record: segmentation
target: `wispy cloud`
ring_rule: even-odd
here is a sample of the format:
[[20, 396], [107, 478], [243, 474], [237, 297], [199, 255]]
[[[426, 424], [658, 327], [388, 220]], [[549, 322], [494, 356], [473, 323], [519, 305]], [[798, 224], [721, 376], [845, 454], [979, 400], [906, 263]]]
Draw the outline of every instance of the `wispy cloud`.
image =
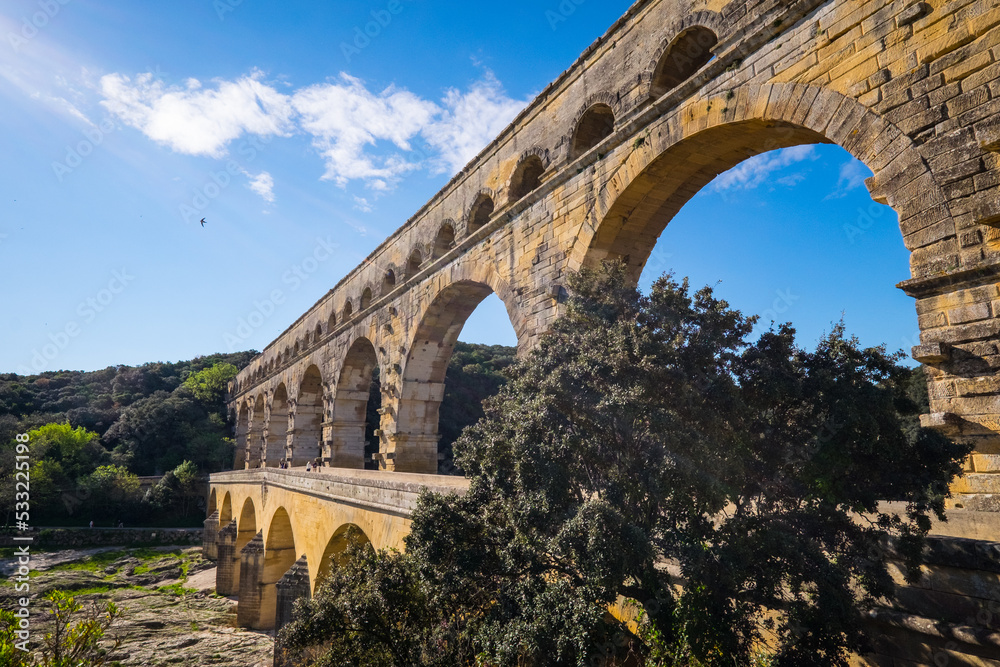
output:
[[444, 108], [438, 119], [424, 130], [428, 143], [440, 152], [440, 171], [450, 170], [453, 174], [460, 170], [496, 137], [528, 104], [528, 100], [516, 100], [509, 97], [498, 80], [488, 71], [486, 77], [472, 86], [466, 94], [456, 89], [449, 90], [443, 100]]
[[308, 135], [326, 167], [321, 177], [342, 187], [359, 180], [376, 193], [392, 189], [405, 174], [420, 169], [457, 172], [492, 140], [529, 101], [511, 99], [491, 71], [465, 91], [450, 88], [439, 103], [425, 98], [395, 86], [372, 92], [362, 80], [343, 73], [335, 80], [313, 85], [285, 94], [265, 82], [263, 72], [255, 71], [235, 81], [218, 80], [207, 86], [192, 78], [183, 86], [168, 86], [151, 72], [132, 77], [113, 73], [100, 78], [101, 105], [126, 124], [141, 131], [145, 136], [179, 153], [223, 158], [230, 144], [244, 135], [287, 136], [297, 131]]
[[149, 138], [180, 153], [218, 158], [225, 156], [228, 144], [245, 135], [269, 136], [289, 134], [293, 128], [291, 120], [293, 113], [290, 99], [264, 83], [262, 72], [256, 71], [235, 81], [218, 81], [213, 88], [205, 88], [197, 79], [189, 79], [184, 87], [166, 85], [149, 73], [138, 75], [134, 80], [120, 74], [109, 74], [100, 79], [100, 88], [104, 99], [100, 104], [126, 124], [139, 130]]
[[296, 92], [293, 98], [294, 109], [300, 114], [300, 127], [314, 137], [313, 143], [326, 162], [325, 180], [331, 180], [342, 186], [355, 179], [366, 180], [373, 189], [384, 190], [401, 175], [418, 167], [417, 163], [397, 152], [379, 157], [366, 150], [381, 141], [389, 142], [401, 151], [411, 152], [410, 141], [428, 125], [438, 111], [436, 106], [407, 91], [391, 87], [377, 94], [369, 91], [359, 79], [342, 74], [340, 83], [318, 84]]
[[271, 174], [265, 171], [255, 176], [251, 175], [251, 179], [248, 186], [251, 190], [263, 198], [267, 203], [275, 203], [274, 186], [274, 180]]
[[853, 158], [842, 165], [840, 169], [838, 182], [835, 190], [825, 197], [823, 201], [844, 198], [852, 191], [864, 185], [865, 179], [872, 176], [872, 172], [868, 167], [858, 160]]
[[[818, 155], [814, 147], [810, 145], [793, 147], [767, 153], [753, 157], [719, 176], [712, 184], [712, 189], [718, 192], [730, 190], [752, 190], [772, 181], [772, 177], [776, 172], [801, 162], [817, 159]], [[773, 182], [787, 185], [796, 183], [794, 175], [789, 175]]]

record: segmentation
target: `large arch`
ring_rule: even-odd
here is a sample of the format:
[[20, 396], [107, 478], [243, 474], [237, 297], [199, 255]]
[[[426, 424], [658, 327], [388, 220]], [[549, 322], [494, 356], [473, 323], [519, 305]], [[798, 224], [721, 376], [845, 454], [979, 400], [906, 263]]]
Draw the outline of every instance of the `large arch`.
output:
[[[662, 121], [662, 132], [650, 134], [650, 141], [631, 153], [625, 165], [596, 198], [593, 221], [582, 229], [571, 255], [570, 269], [594, 265], [606, 258], [629, 258], [630, 273], [636, 282], [658, 238], [677, 211], [714, 178], [752, 156], [775, 149], [815, 143], [836, 143], [867, 165], [875, 174], [868, 184], [874, 198], [893, 207], [899, 215], [904, 241], [911, 253], [911, 270], [915, 277], [925, 273], [918, 250], [955, 235], [955, 226], [947, 208], [947, 201], [920, 152], [898, 128], [854, 100], [832, 91], [799, 84], [739, 88], [729, 106], [716, 113], [692, 112], [702, 100], [683, 105]], [[920, 191], [920, 197], [905, 196], [904, 191]]]
[[235, 431], [235, 445], [233, 469], [243, 469], [247, 466], [248, 446], [248, 437], [250, 429], [250, 412], [246, 402], [241, 402], [238, 410]]
[[452, 281], [440, 289], [420, 315], [416, 329], [408, 347], [409, 351], [402, 374], [402, 382], [395, 410], [395, 432], [390, 438], [388, 457], [392, 459], [391, 469], [401, 472], [436, 473], [438, 468], [439, 413], [444, 394], [447, 369], [462, 330], [469, 317], [486, 298], [495, 292], [504, 303], [519, 341], [526, 340], [526, 323], [516, 306], [517, 300], [510, 287], [491, 270], [480, 265], [471, 268], [468, 263], [453, 269]]
[[257, 510], [253, 501], [251, 498], [246, 498], [243, 504], [237, 523], [237, 535], [236, 544], [238, 553], [240, 549], [251, 541], [258, 531]]
[[219, 526], [223, 527], [229, 524], [233, 519], [233, 504], [231, 492], [227, 491], [223, 499], [220, 509]]
[[266, 406], [264, 397], [261, 393], [255, 400], [251, 418], [248, 436], [246, 468], [257, 468], [261, 467], [261, 462], [264, 451], [264, 431], [266, 420]]
[[270, 411], [266, 432], [266, 443], [263, 460], [263, 467], [279, 467], [280, 462], [284, 460], [288, 429], [288, 392], [283, 382], [274, 392], [271, 402]]
[[334, 399], [330, 460], [332, 466], [338, 468], [363, 469], [365, 462], [365, 440], [369, 397], [378, 363], [378, 359], [374, 345], [368, 338], [359, 338], [350, 346], [342, 365]]
[[260, 574], [261, 591], [260, 596], [259, 629], [270, 629], [274, 628], [277, 598], [276, 584], [294, 564], [297, 559], [294, 534], [289, 514], [283, 507], [279, 507], [272, 517], [265, 535], [263, 567]]
[[252, 541], [258, 531], [257, 510], [252, 498], [245, 498], [238, 518], [236, 522], [236, 535], [234, 555], [232, 583], [234, 591], [240, 591], [241, 575], [241, 550]]
[[371, 541], [362, 529], [354, 524], [345, 524], [337, 529], [328, 542], [319, 564], [318, 572], [312, 584], [313, 595], [329, 576], [333, 567], [341, 565], [345, 562], [347, 549], [352, 545], [371, 546]]
[[322, 374], [317, 366], [311, 364], [306, 371], [301, 382], [294, 410], [293, 427], [288, 443], [291, 451], [285, 457], [294, 466], [303, 466], [317, 458], [322, 457], [324, 398]]

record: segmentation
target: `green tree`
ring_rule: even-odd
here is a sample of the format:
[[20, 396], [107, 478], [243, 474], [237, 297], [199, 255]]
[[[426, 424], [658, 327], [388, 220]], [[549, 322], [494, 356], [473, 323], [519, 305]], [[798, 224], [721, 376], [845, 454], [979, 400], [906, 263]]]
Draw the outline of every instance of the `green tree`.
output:
[[18, 620], [11, 612], [0, 610], [0, 665], [15, 667], [102, 667], [108, 664], [109, 656], [120, 648], [122, 641], [120, 636], [108, 637], [108, 633], [118, 624], [122, 617], [120, 609], [113, 602], [95, 603], [86, 608], [65, 592], [53, 591], [44, 596], [45, 609], [51, 617], [51, 630], [45, 634], [39, 646], [33, 646], [31, 652], [23, 652], [15, 645], [21, 640], [16, 635]]
[[47, 460], [59, 463], [67, 480], [74, 482], [77, 478], [90, 472], [101, 462], [107, 458], [107, 451], [101, 446], [98, 434], [81, 427], [74, 428], [68, 423], [51, 423], [28, 432], [30, 440], [32, 459], [36, 461]]
[[150, 490], [147, 502], [156, 510], [169, 512], [186, 518], [196, 506], [198, 500], [201, 496], [201, 481], [196, 464], [190, 461], [185, 461], [173, 470], [166, 473], [156, 486]]
[[33, 664], [31, 653], [22, 650], [16, 646], [23, 640], [15, 634], [19, 629], [19, 619], [11, 612], [5, 609], [0, 609], [0, 665], [7, 667], [29, 667]]
[[228, 363], [219, 363], [191, 375], [186, 379], [184, 384], [188, 387], [197, 399], [210, 408], [219, 409], [223, 407], [224, 400], [228, 387], [229, 382], [237, 376], [239, 370], [235, 365]]
[[[864, 611], [893, 592], [885, 544], [894, 540], [907, 560], [909, 577], [917, 576], [922, 541], [933, 515], [943, 517], [944, 499], [970, 448], [913, 425], [918, 406], [906, 395], [910, 373], [882, 348], [863, 349], [838, 326], [812, 353], [795, 347], [793, 330], [786, 325], [749, 342], [754, 320], [729, 308], [708, 289], [692, 294], [686, 284], [662, 277], [645, 297], [629, 285], [621, 263], [572, 277], [568, 310], [534, 351], [511, 367], [508, 384], [486, 405], [486, 416], [455, 442], [456, 460], [471, 480], [465, 497], [423, 495], [415, 512], [403, 564], [417, 572], [420, 593], [400, 602], [399, 614], [420, 620], [422, 657], [450, 650], [450, 664], [577, 665], [637, 659], [666, 666], [682, 659], [705, 665], [751, 665], [763, 646], [778, 666], [845, 665], [848, 652], [865, 648]], [[321, 616], [306, 607], [287, 634], [294, 636], [298, 623], [320, 623], [363, 602], [344, 589]], [[621, 599], [643, 620], [638, 637], [606, 612]], [[336, 644], [319, 664], [349, 664]], [[904, 501], [902, 515], [881, 512], [881, 500]]]
[[85, 490], [88, 499], [84, 507], [91, 512], [91, 518], [105, 519], [133, 517], [141, 498], [139, 478], [122, 466], [108, 465], [97, 468], [94, 472], [80, 479], [81, 489]]

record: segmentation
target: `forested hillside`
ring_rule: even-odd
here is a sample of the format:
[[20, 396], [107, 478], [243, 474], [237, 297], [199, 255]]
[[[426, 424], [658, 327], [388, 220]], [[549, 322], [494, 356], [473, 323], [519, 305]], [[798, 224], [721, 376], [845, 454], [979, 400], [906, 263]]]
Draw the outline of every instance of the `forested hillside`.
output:
[[[163, 522], [194, 517], [198, 509], [192, 499], [199, 476], [230, 468], [233, 460], [232, 424], [228, 423], [224, 398], [227, 382], [257, 354], [251, 351], [232, 354], [214, 355], [176, 363], [151, 363], [139, 367], [119, 366], [93, 372], [58, 371], [27, 377], [11, 374], [0, 375], [0, 494], [6, 507], [13, 509], [14, 437], [19, 433], [31, 433], [31, 460], [32, 508], [34, 520], [54, 524], [119, 519], [149, 523], [151, 516]], [[452, 464], [451, 445], [465, 427], [474, 423], [483, 415], [482, 401], [496, 393], [505, 381], [501, 372], [515, 360], [516, 348], [459, 343], [449, 366], [446, 392], [440, 414], [442, 473], [459, 473]], [[377, 426], [380, 391], [376, 380], [369, 405], [371, 450], [375, 449], [373, 431]], [[162, 483], [145, 493], [140, 493], [137, 476], [166, 475]], [[5, 522], [13, 518], [8, 509]]]

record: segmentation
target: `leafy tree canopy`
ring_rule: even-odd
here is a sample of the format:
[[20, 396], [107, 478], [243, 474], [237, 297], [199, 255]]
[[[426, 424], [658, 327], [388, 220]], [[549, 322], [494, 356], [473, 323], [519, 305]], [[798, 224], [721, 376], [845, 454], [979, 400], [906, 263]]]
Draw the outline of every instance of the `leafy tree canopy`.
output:
[[190, 375], [184, 382], [185, 386], [191, 391], [195, 398], [207, 405], [216, 406], [222, 404], [230, 381], [238, 375], [239, 370], [235, 365], [228, 363], [219, 363]]
[[[916, 425], [917, 405], [909, 395], [911, 373], [883, 348], [864, 349], [838, 325], [812, 352], [799, 349], [787, 324], [750, 341], [754, 320], [730, 308], [707, 288], [696, 293], [665, 275], [646, 297], [628, 285], [625, 266], [618, 263], [572, 277], [568, 310], [536, 349], [509, 369], [507, 383], [485, 408], [485, 418], [464, 432], [454, 446], [457, 463], [471, 478], [465, 497], [423, 495], [415, 513], [405, 555], [345, 564], [346, 580], [363, 581], [377, 565], [380, 580], [399, 584], [377, 591], [330, 586], [305, 606], [281, 637], [292, 652], [311, 645], [319, 626], [346, 623], [358, 633], [374, 622], [380, 630], [348, 648], [336, 641], [316, 664], [433, 664], [548, 665], [623, 664], [630, 658], [665, 666], [684, 656], [705, 665], [750, 665], [763, 650], [779, 666], [846, 665], [848, 652], [864, 648], [863, 611], [893, 593], [886, 543], [896, 543], [914, 577], [931, 515], [943, 516], [945, 495], [970, 449]], [[898, 515], [882, 511], [884, 500], [902, 501], [907, 510]], [[396, 611], [393, 622], [378, 621], [390, 594]]]

